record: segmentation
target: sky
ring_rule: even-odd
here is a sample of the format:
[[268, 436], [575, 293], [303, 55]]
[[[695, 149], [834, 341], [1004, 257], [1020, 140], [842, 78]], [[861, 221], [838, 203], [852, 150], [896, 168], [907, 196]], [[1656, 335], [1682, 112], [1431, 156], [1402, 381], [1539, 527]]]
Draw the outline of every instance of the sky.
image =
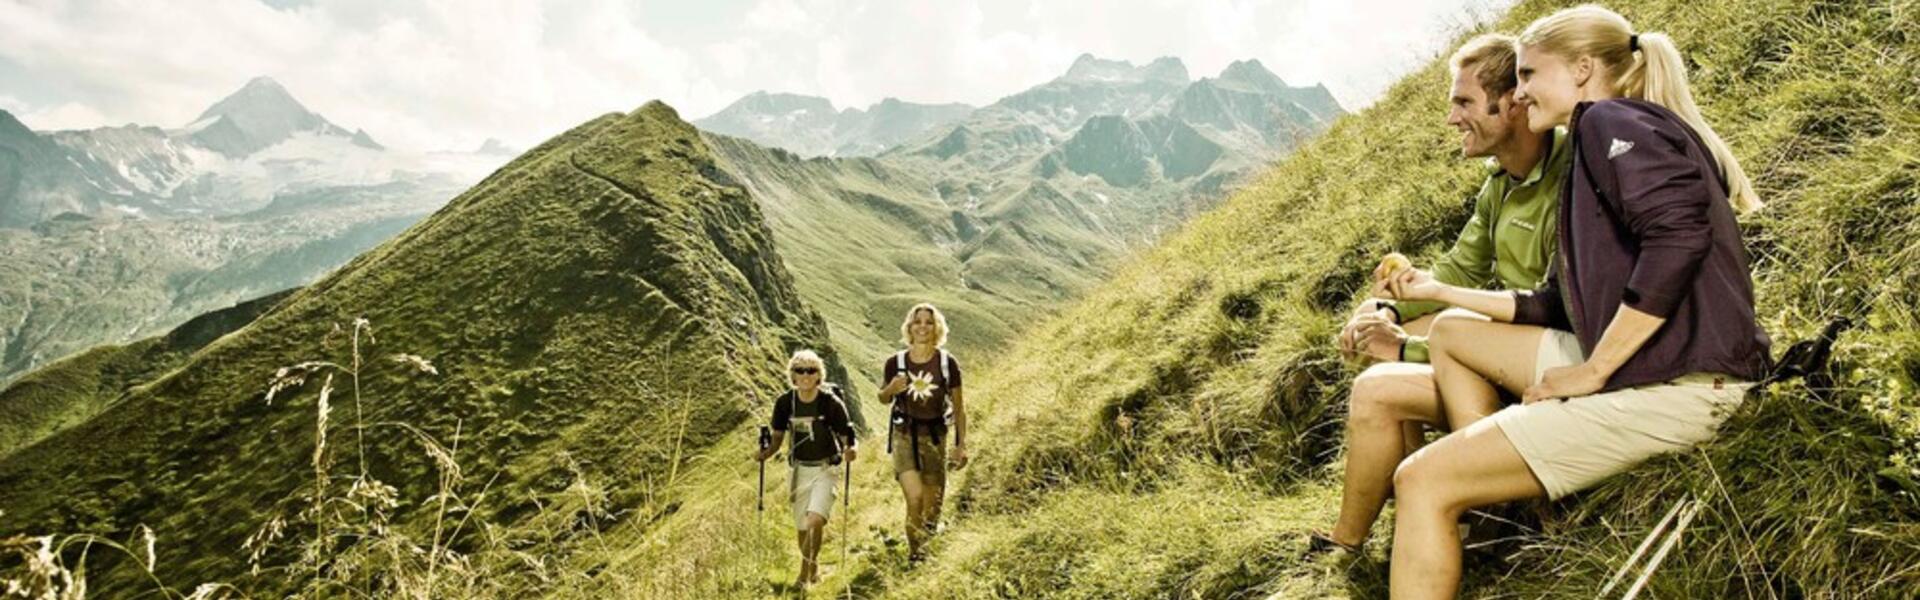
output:
[[888, 97], [921, 102], [963, 102], [980, 106], [1057, 77], [1082, 53], [1143, 64], [1162, 55], [1181, 58], [1194, 78], [1215, 75], [1233, 60], [1256, 58], [1293, 86], [1323, 84], [1350, 111], [1368, 106], [1402, 75], [1443, 53], [1459, 31], [1497, 15], [1512, 0], [1061, 0], [1030, 2], [1019, 0], [557, 0], [546, 2], [478, 0], [0, 0], [0, 107], [40, 131], [135, 124], [180, 127], [255, 76], [273, 77], [311, 110], [348, 129], [364, 128], [385, 146], [414, 150], [472, 149], [491, 136], [523, 149], [603, 113], [629, 111], [655, 98], [667, 102], [689, 120], [711, 115], [745, 94], [761, 90], [824, 96], [838, 108], [865, 107]]

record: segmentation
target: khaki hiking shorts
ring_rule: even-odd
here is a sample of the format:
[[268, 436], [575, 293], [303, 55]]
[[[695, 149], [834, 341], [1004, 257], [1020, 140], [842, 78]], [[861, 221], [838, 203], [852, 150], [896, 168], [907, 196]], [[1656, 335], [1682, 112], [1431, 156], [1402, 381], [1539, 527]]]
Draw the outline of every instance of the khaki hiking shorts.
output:
[[895, 477], [908, 472], [918, 471], [923, 483], [934, 486], [944, 486], [947, 467], [947, 459], [944, 443], [935, 444], [932, 436], [923, 430], [918, 439], [920, 466], [915, 465], [915, 441], [907, 426], [895, 426], [892, 432], [891, 460]]
[[810, 466], [806, 465], [794, 465], [790, 479], [790, 495], [796, 530], [807, 530], [807, 513], [817, 513], [824, 517], [830, 517], [836, 496], [836, 485], [840, 477], [841, 466], [833, 465]]
[[[1663, 453], [1687, 450], [1714, 437], [1721, 423], [1740, 405], [1751, 383], [1716, 373], [1695, 373], [1664, 382], [1576, 398], [1512, 405], [1487, 419], [1503, 431], [1552, 500], [1577, 492]], [[1584, 362], [1578, 341], [1571, 333], [1550, 329], [1542, 337], [1532, 383], [1538, 383], [1547, 369]]]

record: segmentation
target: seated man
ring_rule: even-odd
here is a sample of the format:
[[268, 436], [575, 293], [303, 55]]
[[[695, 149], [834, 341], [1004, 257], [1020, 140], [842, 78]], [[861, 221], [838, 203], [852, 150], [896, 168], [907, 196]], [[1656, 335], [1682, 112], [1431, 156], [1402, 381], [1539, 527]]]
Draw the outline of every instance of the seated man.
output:
[[[1525, 107], [1514, 102], [1515, 63], [1511, 36], [1488, 34], [1471, 39], [1449, 60], [1454, 77], [1447, 123], [1459, 130], [1465, 157], [1489, 157], [1489, 173], [1476, 198], [1473, 214], [1450, 250], [1433, 267], [1431, 277], [1454, 286], [1532, 290], [1544, 280], [1553, 252], [1559, 191], [1570, 164], [1563, 131], [1529, 132]], [[1446, 305], [1435, 302], [1391, 302], [1371, 299], [1360, 304], [1339, 338], [1344, 352], [1364, 354], [1382, 361], [1363, 372], [1353, 383], [1347, 432], [1348, 448], [1341, 513], [1332, 532], [1314, 533], [1309, 545], [1314, 551], [1337, 547], [1354, 548], [1363, 543], [1389, 495], [1394, 468], [1417, 446], [1422, 423], [1455, 430], [1496, 411], [1497, 406], [1461, 403], [1443, 405], [1435, 388], [1424, 335]], [[1485, 318], [1455, 309], [1444, 314], [1448, 318]], [[1375, 273], [1378, 282], [1393, 273]]]

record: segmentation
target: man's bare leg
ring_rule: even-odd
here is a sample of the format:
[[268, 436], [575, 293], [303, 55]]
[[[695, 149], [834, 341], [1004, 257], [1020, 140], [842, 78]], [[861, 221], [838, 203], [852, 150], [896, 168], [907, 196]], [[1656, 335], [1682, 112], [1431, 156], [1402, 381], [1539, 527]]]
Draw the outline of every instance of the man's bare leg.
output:
[[1393, 362], [1377, 364], [1364, 372], [1354, 381], [1347, 424], [1347, 449], [1341, 511], [1331, 535], [1335, 542], [1356, 547], [1365, 541], [1389, 494], [1393, 470], [1407, 456], [1404, 425], [1443, 421], [1442, 410], [1434, 388], [1431, 367], [1422, 364]]
[[[1335, 542], [1355, 547], [1364, 542], [1391, 492], [1391, 481], [1394, 470], [1405, 457], [1424, 443], [1423, 428], [1428, 423], [1442, 428], [1449, 423], [1435, 387], [1431, 366], [1414, 363], [1388, 362], [1374, 365], [1356, 379], [1351, 392], [1347, 432], [1347, 451], [1341, 512], [1330, 535]], [[1410, 335], [1427, 335], [1438, 314], [1429, 314], [1402, 327]], [[1487, 405], [1468, 412], [1491, 414], [1498, 405]]]

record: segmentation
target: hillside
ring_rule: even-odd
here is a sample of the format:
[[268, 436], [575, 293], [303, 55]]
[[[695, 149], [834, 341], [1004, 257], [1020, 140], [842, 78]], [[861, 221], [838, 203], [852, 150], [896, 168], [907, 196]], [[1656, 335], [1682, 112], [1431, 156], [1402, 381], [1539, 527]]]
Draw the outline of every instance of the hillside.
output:
[[[437, 477], [460, 481], [454, 507], [477, 521], [444, 543], [462, 556], [464, 578], [443, 585], [484, 585], [494, 595], [521, 595], [564, 585], [519, 560], [560, 561], [612, 523], [644, 522], [670, 509], [663, 495], [690, 459], [762, 406], [782, 384], [781, 369], [789, 349], [826, 339], [824, 322], [801, 302], [756, 204], [720, 170], [695, 130], [656, 102], [631, 113], [597, 118], [535, 148], [404, 233], [276, 304], [262, 316], [117, 398], [99, 416], [0, 458], [0, 536], [25, 531], [93, 532], [124, 540], [140, 525], [151, 526], [165, 548], [155, 573], [167, 582], [226, 581], [257, 593], [324, 590], [329, 585], [389, 590], [406, 583], [380, 550], [408, 538], [269, 545], [265, 572], [250, 576], [243, 541], [277, 522], [312, 537], [314, 470], [338, 462], [325, 484], [370, 516], [413, 532], [428, 531]], [[367, 361], [349, 396], [343, 374], [332, 399], [331, 450], [314, 444], [319, 375], [272, 398], [262, 398], [274, 369], [320, 359], [354, 366], [356, 346]], [[102, 555], [93, 565], [95, 593], [114, 598], [141, 589], [125, 561]], [[73, 360], [35, 374], [32, 381], [85, 377], [95, 361]], [[394, 353], [417, 355], [437, 366], [437, 374], [419, 373]], [[317, 571], [300, 557], [304, 546], [335, 561]], [[486, 565], [518, 565], [492, 576]], [[394, 571], [355, 569], [381, 563]], [[453, 591], [428, 585], [431, 596]], [[421, 434], [439, 441], [421, 448]]]
[[[1446, 68], [1437, 59], [1222, 203], [1124, 266], [1083, 299], [972, 366], [969, 389], [977, 460], [960, 479], [951, 518], [930, 564], [907, 569], [899, 536], [900, 495], [882, 466], [867, 464], [856, 472], [850, 560], [838, 559], [842, 515], [832, 524], [821, 596], [924, 598], [1061, 597], [1384, 597], [1390, 512], [1360, 560], [1300, 562], [1302, 531], [1330, 524], [1337, 508], [1343, 405], [1354, 367], [1341, 362], [1329, 341], [1378, 255], [1397, 249], [1428, 260], [1442, 252], [1463, 222], [1482, 167], [1458, 157], [1456, 134], [1444, 127]], [[1591, 597], [1669, 509], [1689, 495], [1706, 505], [1682, 542], [1650, 581], [1649, 597], [1915, 597], [1920, 590], [1920, 475], [1919, 326], [1912, 313], [1920, 236], [1920, 113], [1909, 100], [1920, 93], [1920, 40], [1905, 26], [1920, 7], [1910, 0], [1807, 3], [1779, 0], [1704, 3], [1644, 0], [1610, 3], [1644, 28], [1672, 33], [1695, 64], [1696, 94], [1716, 127], [1734, 143], [1770, 207], [1742, 221], [1755, 256], [1761, 319], [1781, 350], [1841, 314], [1862, 324], [1836, 346], [1837, 389], [1816, 396], [1798, 382], [1781, 386], [1741, 409], [1718, 441], [1698, 453], [1661, 459], [1568, 500], [1543, 506], [1548, 518], [1510, 554], [1469, 568], [1464, 597]], [[714, 450], [722, 465], [683, 484], [705, 499], [644, 530], [614, 530], [613, 567], [573, 597], [588, 598], [639, 581], [662, 597], [774, 596], [792, 573], [791, 537], [779, 522], [750, 522], [751, 465], [724, 461], [748, 448], [740, 440]], [[1523, 1], [1490, 28], [1511, 31], [1569, 2]]]
[[[1329, 342], [1375, 258], [1392, 249], [1436, 257], [1467, 217], [1464, 199], [1477, 184], [1478, 164], [1457, 159], [1455, 135], [1443, 127], [1445, 68], [1436, 61], [1167, 241], [994, 361], [995, 376], [980, 389], [980, 434], [996, 437], [965, 481], [961, 504], [967, 523], [950, 535], [935, 566], [898, 579], [897, 596], [981, 597], [1039, 591], [1046, 596], [1383, 596], [1390, 517], [1377, 530], [1366, 561], [1298, 564], [1301, 530], [1329, 525], [1337, 508], [1341, 420], [1351, 367], [1343, 365]], [[1920, 586], [1920, 490], [1915, 481], [1920, 336], [1912, 313], [1920, 195], [1920, 113], [1909, 100], [1920, 88], [1920, 39], [1904, 26], [1920, 7], [1909, 1], [1803, 3], [1771, 0], [1701, 3], [1647, 0], [1609, 3], [1644, 28], [1672, 33], [1695, 66], [1696, 93], [1716, 127], [1732, 141], [1771, 206], [1742, 222], [1755, 253], [1760, 312], [1780, 351], [1842, 314], [1863, 324], [1838, 346], [1839, 387], [1825, 398], [1789, 384], [1748, 405], [1705, 452], [1663, 459], [1546, 509], [1552, 516], [1512, 556], [1469, 571], [1465, 596], [1590, 597], [1675, 502], [1690, 494], [1707, 502], [1688, 539], [1652, 580], [1652, 597], [1806, 597], [1913, 597]], [[1522, 2], [1493, 27], [1511, 32], [1567, 2]]]

